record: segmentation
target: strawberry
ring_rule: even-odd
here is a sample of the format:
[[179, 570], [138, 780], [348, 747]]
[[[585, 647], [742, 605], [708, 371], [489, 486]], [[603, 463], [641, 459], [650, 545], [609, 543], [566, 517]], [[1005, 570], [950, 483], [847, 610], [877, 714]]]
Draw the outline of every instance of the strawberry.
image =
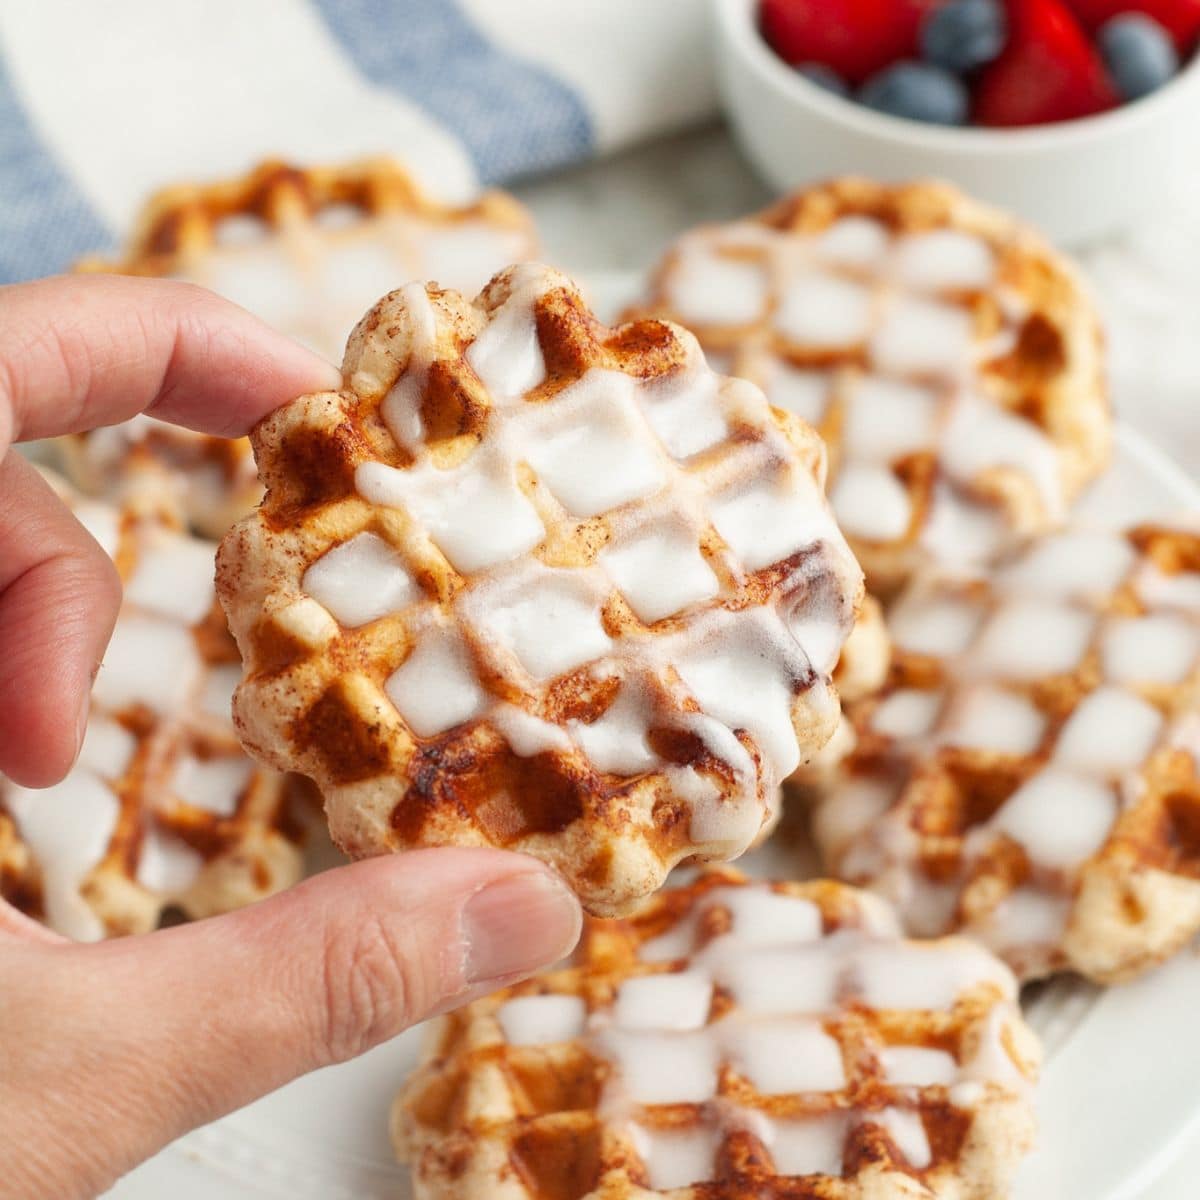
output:
[[760, 0], [760, 21], [763, 35], [775, 52], [790, 65], [817, 62], [835, 70], [844, 80], [856, 85], [898, 59], [917, 57], [918, 33], [922, 17], [942, 0]]
[[975, 90], [974, 120], [981, 125], [1018, 126], [1065, 121], [1105, 111], [1118, 103], [1118, 98], [1095, 48], [1062, 0], [1009, 0], [1009, 41], [1001, 56], [982, 71]]
[[1200, 0], [1067, 0], [1068, 5], [1087, 29], [1093, 33], [1114, 16], [1131, 12], [1140, 12], [1154, 19], [1169, 32], [1181, 56], [1186, 56], [1193, 50], [1200, 35]]

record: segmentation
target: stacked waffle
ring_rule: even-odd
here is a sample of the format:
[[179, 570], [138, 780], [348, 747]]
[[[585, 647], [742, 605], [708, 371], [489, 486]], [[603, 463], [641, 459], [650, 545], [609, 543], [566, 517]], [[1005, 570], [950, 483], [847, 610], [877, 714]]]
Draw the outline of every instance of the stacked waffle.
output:
[[393, 1110], [393, 1135], [400, 1158], [410, 1163], [419, 1200], [582, 1200], [754, 1198], [996, 1197], [1006, 1193], [1012, 1170], [1032, 1139], [1031, 1091], [1040, 1056], [1016, 1003], [1016, 981], [988, 952], [963, 939], [905, 942], [886, 904], [837, 883], [751, 884], [731, 871], [714, 871], [691, 886], [660, 894], [628, 922], [592, 922], [571, 965], [469, 1005], [430, 1028], [426, 1059], [402, 1089]]
[[839, 876], [874, 887], [894, 899], [909, 929], [924, 936], [966, 931], [1000, 952], [1024, 978], [1070, 968], [1103, 982], [1128, 978], [1176, 951], [1200, 929], [1200, 659], [1200, 535], [1172, 527], [1141, 527], [1123, 535], [1074, 529], [1039, 539], [979, 579], [928, 576], [914, 582], [889, 613], [895, 655], [887, 685], [847, 710], [856, 745], [822, 789], [814, 829], [826, 860]]
[[819, 429], [830, 450], [831, 504], [875, 591], [888, 595], [921, 565], [983, 563], [1014, 539], [1051, 528], [1062, 519], [1069, 502], [1106, 462], [1111, 426], [1102, 382], [1099, 325], [1070, 264], [1027, 230], [945, 186], [926, 184], [892, 187], [844, 179], [791, 197], [754, 218], [688, 233], [664, 256], [647, 297], [631, 314], [663, 316], [689, 327], [721, 368], [760, 384], [773, 404], [796, 413]]
[[0, 895], [64, 934], [82, 940], [153, 930], [169, 907], [196, 918], [241, 906], [295, 882], [302, 869], [294, 783], [247, 758], [232, 726], [230, 702], [242, 669], [215, 599], [213, 575], [214, 546], [172, 528], [161, 517], [74, 498], [72, 510], [118, 565], [126, 596], [93, 691], [91, 716], [78, 761], [64, 781], [52, 788], [33, 792], [0, 778]]

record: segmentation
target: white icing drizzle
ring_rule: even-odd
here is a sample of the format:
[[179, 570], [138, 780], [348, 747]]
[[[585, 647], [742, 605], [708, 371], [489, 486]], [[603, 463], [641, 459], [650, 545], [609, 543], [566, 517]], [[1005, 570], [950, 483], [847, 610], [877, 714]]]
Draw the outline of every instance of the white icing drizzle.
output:
[[844, 1088], [847, 1082], [840, 1046], [814, 1019], [793, 1019], [734, 1024], [726, 1041], [732, 1064], [760, 1095], [767, 1096], [811, 1092], [833, 1092]]
[[368, 623], [406, 606], [419, 597], [419, 590], [396, 551], [382, 538], [372, 533], [362, 533], [332, 549], [307, 568], [300, 586], [345, 626], [354, 628]]
[[[418, 737], [434, 736], [476, 718], [491, 723], [520, 755], [554, 751], [585, 756], [596, 769], [625, 777], [658, 770], [689, 806], [693, 839], [727, 854], [739, 853], [758, 836], [773, 789], [800, 760], [792, 713], [800, 689], [819, 711], [835, 704], [827, 684], [850, 618], [846, 597], [795, 586], [786, 601], [731, 614], [710, 604], [721, 594], [717, 565], [736, 578], [805, 553], [790, 569], [795, 582], [828, 569], [829, 553], [849, 565], [849, 551], [810, 475], [798, 466], [756, 388], [716, 377], [696, 346], [684, 366], [648, 383], [616, 371], [594, 367], [549, 400], [526, 404], [522, 394], [541, 380], [533, 306], [547, 285], [541, 269], [529, 268], [467, 354], [495, 401], [482, 443], [454, 468], [438, 467], [423, 444], [410, 445], [416, 461], [402, 471], [374, 461], [357, 467], [356, 490], [372, 504], [403, 510], [412, 522], [395, 550], [375, 534], [361, 534], [308, 566], [303, 587], [344, 624], [398, 614], [414, 646], [384, 685], [387, 696]], [[561, 738], [530, 711], [500, 704], [480, 685], [481, 670], [526, 689], [580, 669], [621, 680], [611, 707], [592, 723], [571, 720]], [[533, 498], [579, 520], [603, 515], [612, 534], [591, 567], [548, 567], [529, 555], [547, 536]], [[466, 631], [471, 645], [428, 615], [436, 606], [414, 584], [407, 557], [433, 544], [468, 579], [453, 601], [451, 623]], [[733, 788], [711, 772], [662, 763], [647, 743], [652, 721], [693, 733], [733, 772]], [[615, 591], [645, 624], [672, 620], [662, 636], [610, 638], [601, 613]], [[436, 329], [414, 337], [405, 377], [422, 379], [436, 345]], [[728, 438], [732, 421], [758, 429], [759, 438], [706, 454]], [[711, 524], [728, 544], [701, 551]], [[406, 302], [423, 313], [429, 303], [413, 294]], [[518, 483], [527, 471], [536, 476], [535, 490]], [[757, 754], [735, 736], [735, 729], [752, 738]]]
[[782, 560], [822, 539], [832, 541], [838, 537], [828, 513], [821, 502], [817, 485], [807, 473], [795, 470], [781, 477], [759, 479], [749, 487], [719, 496], [710, 504], [713, 525], [749, 570], [757, 570]]
[[385, 692], [400, 714], [419, 737], [432, 737], [470, 719], [482, 711], [486, 698], [460, 637], [453, 631], [443, 628], [427, 632], [415, 645], [409, 656], [385, 683]]
[[940, 693], [910, 689], [894, 692], [881, 701], [871, 715], [871, 726], [877, 732], [896, 738], [915, 738], [928, 733], [934, 727], [943, 699]]
[[713, 995], [713, 981], [701, 974], [684, 972], [641, 976], [626, 980], [618, 990], [612, 1014], [614, 1025], [619, 1029], [636, 1031], [665, 1030], [677, 1032], [701, 1029], [707, 1024]]
[[549, 994], [520, 997], [506, 1001], [495, 1014], [506, 1040], [514, 1046], [533, 1046], [552, 1045], [571, 1041], [583, 1035], [586, 1023], [586, 1007], [581, 997]]
[[[745, 1130], [763, 1142], [780, 1176], [841, 1176], [846, 1139], [855, 1127], [869, 1122], [882, 1127], [907, 1165], [921, 1170], [932, 1162], [931, 1149], [917, 1110], [921, 1088], [951, 1088], [967, 1113], [985, 1101], [985, 1084], [1022, 1097], [1029, 1087], [1009, 1056], [1004, 1030], [1018, 1016], [1016, 984], [1009, 970], [973, 943], [955, 939], [932, 943], [900, 942], [891, 911], [871, 896], [855, 897], [860, 924], [825, 933], [820, 910], [810, 901], [776, 892], [767, 883], [714, 888], [662, 936], [641, 946], [638, 957], [645, 963], [685, 960], [666, 973], [634, 974], [585, 1019], [583, 1001], [563, 996], [527, 996], [505, 1002], [495, 1013], [500, 1030], [511, 1045], [551, 1045], [577, 1039], [609, 1065], [597, 1110], [606, 1128], [623, 1134], [645, 1167], [651, 1187], [670, 1189], [713, 1179], [717, 1150], [731, 1131]], [[882, 1109], [868, 1111], [842, 1105], [863, 1062], [858, 1052], [844, 1059], [838, 1026], [851, 1008], [949, 1011], [964, 994], [991, 989], [981, 1015], [973, 1016], [972, 1057], [960, 1065], [952, 1053], [920, 1045], [887, 1045], [878, 1049], [880, 1084], [889, 1089]], [[746, 1086], [758, 1097], [817, 1097], [836, 1108], [821, 1115], [778, 1117], [740, 1099]], [[696, 1121], [679, 1130], [663, 1124], [654, 1109], [679, 1104], [702, 1105]], [[726, 931], [701, 944], [700, 931], [714, 906], [729, 912]], [[725, 988], [733, 1005], [713, 1012], [714, 984]], [[739, 1080], [737, 1090], [719, 1094], [723, 1067]], [[962, 1089], [967, 1082], [981, 1085], [974, 1094]]]
[[895, 1085], [913, 1087], [946, 1086], [953, 1084], [958, 1076], [958, 1065], [953, 1055], [943, 1050], [920, 1046], [895, 1045], [886, 1047], [879, 1052], [879, 1059], [885, 1081]]
[[1045, 728], [1045, 718], [1032, 702], [1019, 694], [987, 686], [969, 688], [956, 697], [956, 702], [948, 714], [940, 738], [946, 745], [992, 751], [1010, 755], [1026, 756], [1033, 753], [1042, 740]]
[[603, 714], [591, 724], [576, 720], [569, 722], [568, 729], [595, 767], [602, 772], [630, 776], [654, 769], [661, 764], [659, 757], [651, 748], [648, 741], [645, 714], [647, 701], [640, 695], [638, 685], [629, 679], [621, 682], [617, 695]]
[[545, 377], [545, 365], [534, 319], [534, 304], [545, 292], [544, 271], [535, 264], [523, 264], [513, 273], [511, 294], [493, 314], [490, 321], [475, 339], [467, 352], [467, 361], [496, 401], [515, 400], [542, 383]]
[[715, 597], [719, 592], [719, 581], [701, 553], [697, 536], [693, 528], [682, 521], [677, 523], [659, 524], [616, 540], [599, 555], [599, 564], [617, 586], [639, 619], [649, 624], [678, 613], [690, 606]]
[[935, 301], [900, 296], [893, 298], [871, 339], [870, 347], [873, 364], [880, 370], [893, 375], [938, 375], [953, 378], [961, 377], [970, 365], [972, 354], [972, 331], [970, 314], [960, 307]]
[[545, 721], [512, 704], [500, 704], [491, 709], [489, 717], [496, 730], [505, 740], [515, 753], [522, 757], [531, 757], [551, 751], [568, 752], [571, 747], [571, 740], [561, 727]]
[[[764, 385], [772, 401], [811, 422], [825, 421], [832, 396], [843, 402], [831, 490], [841, 523], [852, 536], [882, 543], [902, 541], [909, 534], [913, 507], [909, 491], [892, 469], [909, 454], [930, 452], [941, 468], [934, 505], [921, 513], [920, 544], [937, 562], [978, 562], [1013, 537], [1009, 519], [995, 502], [977, 500], [979, 479], [998, 468], [1031, 481], [1048, 518], [1060, 517], [1065, 507], [1064, 477], [1056, 446], [1039, 425], [976, 392], [983, 362], [1011, 348], [1027, 308], [998, 279], [997, 255], [986, 238], [953, 226], [898, 234], [873, 217], [845, 216], [817, 235], [741, 225], [695, 231], [682, 239], [663, 276], [663, 299], [685, 324], [693, 321], [702, 331], [755, 329], [758, 340], [747, 342], [739, 366]], [[1001, 326], [990, 336], [976, 330], [974, 299], [981, 292], [995, 300]], [[833, 373], [798, 364], [861, 349], [866, 351], [866, 369], [846, 361]]]
[[631, 1128], [631, 1139], [637, 1154], [646, 1166], [649, 1186], [656, 1191], [665, 1192], [714, 1178], [719, 1139], [716, 1131], [703, 1126], [679, 1130], [653, 1130], [634, 1124]]
[[986, 289], [994, 283], [995, 257], [989, 246], [975, 236], [954, 229], [941, 229], [901, 237], [897, 241], [893, 264], [895, 275], [905, 286], [925, 290]]
[[939, 396], [930, 388], [867, 375], [860, 378], [845, 402], [842, 435], [843, 452], [850, 458], [888, 464], [907, 454], [931, 447], [936, 440]]
[[249, 783], [255, 768], [249, 759], [237, 757], [225, 757], [206, 760], [184, 754], [177, 764], [168, 786], [171, 791], [187, 804], [222, 817], [230, 817], [236, 810], [239, 797]]
[[138, 883], [152, 891], [167, 895], [177, 895], [186, 891], [201, 874], [204, 860], [200, 854], [180, 839], [164, 832], [153, 824], [144, 830], [136, 874]]
[[1135, 618], [1113, 618], [1104, 628], [1101, 646], [1104, 675], [1117, 684], [1161, 683], [1178, 684], [1194, 671], [1200, 648], [1200, 632], [1195, 625], [1176, 615], [1167, 613]]
[[816, 240], [816, 255], [831, 264], [861, 268], [877, 268], [883, 264], [889, 251], [891, 239], [885, 225], [871, 218], [860, 216], [847, 216], [834, 221]]
[[[142, 832], [132, 854], [130, 880], [165, 900], [185, 893], [204, 867], [204, 859], [155, 818], [180, 802], [220, 817], [229, 817], [259, 771], [237, 746], [230, 710], [231, 695], [241, 676], [240, 665], [208, 663], [202, 656], [196, 630], [209, 620], [214, 600], [214, 545], [179, 534], [150, 518], [133, 519], [95, 502], [79, 504], [79, 515], [108, 552], [120, 555], [127, 574], [124, 603], [91, 696], [91, 715], [77, 762], [63, 781], [52, 789], [32, 793], [0, 779], [0, 805], [10, 813], [40, 872], [45, 920], [55, 930], [82, 941], [106, 937], [107, 929], [81, 889], [91, 873], [105, 861], [124, 806], [141, 805]], [[205, 749], [193, 752], [188, 733], [201, 730]]]
[[685, 245], [680, 254], [677, 268], [668, 278], [670, 304], [686, 322], [700, 326], [741, 326], [758, 320], [765, 308], [767, 297], [767, 275], [761, 264], [714, 252], [700, 246]]
[[831, 383], [827, 372], [794, 367], [783, 360], [772, 360], [765, 384], [765, 391], [770, 404], [794, 413], [810, 424], [816, 425], [824, 418], [831, 396]]
[[1010, 797], [989, 821], [990, 828], [1009, 835], [1022, 845], [1034, 860], [1052, 868], [1075, 868], [1096, 853], [1107, 839], [1118, 812], [1118, 797], [1108, 784], [1051, 767], [1037, 774]]
[[1116, 534], [1069, 530], [1042, 538], [1012, 563], [1002, 566], [997, 573], [998, 581], [1006, 592], [1053, 599], [1086, 601], [1105, 596], [1117, 587], [1133, 567], [1136, 556], [1128, 541]]
[[433, 541], [459, 571], [470, 572], [485, 569], [512, 559], [536, 547], [546, 533], [534, 507], [518, 487], [512, 466], [480, 452], [459, 469], [441, 471], [431, 466], [402, 471], [376, 462], [363, 462], [356, 470], [356, 488], [369, 502], [387, 507], [408, 508], [422, 523]]
[[849, 463], [838, 473], [831, 492], [831, 502], [841, 527], [850, 535], [870, 540], [887, 541], [902, 537], [909, 527], [912, 519], [911, 504], [907, 491], [888, 465]]
[[843, 1149], [849, 1126], [849, 1120], [845, 1115], [837, 1113], [812, 1118], [791, 1120], [777, 1119], [769, 1120], [770, 1132], [769, 1148], [776, 1171], [787, 1176], [822, 1176], [841, 1177], [843, 1170]]
[[202, 665], [193, 635], [187, 627], [159, 617], [130, 612], [116, 626], [93, 690], [93, 700], [105, 709], [116, 710], [140, 704], [160, 714], [178, 711], [187, 701], [201, 677]]
[[124, 586], [127, 603], [185, 625], [198, 623], [209, 613], [215, 599], [214, 554], [212, 545], [184, 536], [163, 532], [154, 537], [138, 558], [136, 567]]
[[476, 588], [463, 606], [475, 612], [477, 621], [499, 644], [512, 652], [525, 670], [536, 680], [551, 679], [603, 656], [612, 644], [602, 625], [600, 611], [604, 593], [601, 581], [593, 571], [582, 569], [553, 569], [530, 565], [519, 572], [506, 586]]
[[110, 718], [97, 714], [90, 718], [76, 766], [90, 771], [107, 780], [116, 780], [122, 777], [128, 769], [137, 750], [137, 740], [128, 730]]
[[1033, 601], [1017, 601], [1008, 602], [994, 614], [981, 631], [971, 658], [971, 669], [994, 676], [1013, 679], [1027, 679], [1068, 672], [1078, 666], [1087, 648], [1096, 624], [1096, 617], [1089, 612]]
[[1084, 772], [1117, 775], [1133, 770], [1145, 760], [1158, 738], [1164, 723], [1162, 715], [1156, 708], [1132, 693], [1113, 687], [1101, 687], [1086, 697], [1063, 728], [1055, 747], [1054, 758], [1058, 764]]
[[[1151, 554], [1139, 555], [1130, 536], [1069, 527], [1011, 556], [988, 578], [944, 573], [913, 583], [889, 613], [889, 630], [898, 649], [934, 658], [939, 680], [938, 692], [898, 691], [885, 698], [867, 718], [874, 732], [890, 739], [895, 755], [920, 774], [948, 748], [1001, 755], [1022, 769], [1019, 785], [987, 819], [964, 832], [957, 872], [934, 885], [917, 859], [924, 839], [912, 825], [914, 798], [864, 764], [868, 778], [850, 777], [845, 791], [819, 808], [813, 824], [819, 843], [843, 876], [875, 886], [902, 904], [908, 927], [928, 934], [959, 926], [1023, 964], [1048, 962], [1065, 935], [1081, 870], [1106, 850], [1122, 807], [1138, 802], [1147, 766], [1158, 747], [1179, 745], [1200, 754], [1200, 724], [1178, 698], [1199, 669], [1200, 609], [1189, 612], [1170, 589], [1160, 589]], [[984, 913], [956, 914], [960, 894], [1001, 837], [1020, 845], [1032, 867], [1029, 878]], [[1052, 720], [1057, 701], [1045, 682], [1078, 671], [1071, 684], [1082, 692], [1063, 720]], [[1147, 611], [1127, 616], [1130, 586]], [[941, 697], [937, 718], [923, 720]]]
[[76, 940], [91, 941], [104, 936], [104, 927], [79, 891], [90, 872], [102, 861], [119, 818], [119, 801], [107, 785], [88, 770], [76, 768], [61, 784], [42, 790], [30, 790], [7, 784], [3, 797], [29, 850], [41, 867], [46, 923], [59, 932]]
[[965, 486], [994, 468], [1003, 468], [1025, 474], [1036, 484], [1045, 513], [1052, 519], [1059, 519], [1065, 511], [1066, 501], [1057, 451], [1048, 437], [1029, 421], [1001, 410], [989, 401], [964, 395], [959, 400], [943, 433], [941, 461], [950, 477]]
[[828, 348], [858, 345], [866, 339], [871, 329], [873, 299], [871, 290], [860, 284], [816, 271], [800, 273], [792, 278], [781, 296], [774, 320], [775, 329], [791, 343], [798, 346]]
[[929, 1166], [932, 1157], [929, 1142], [919, 1113], [890, 1106], [871, 1120], [882, 1127], [904, 1159], [913, 1167], [919, 1170]]
[[398, 444], [411, 451], [419, 446], [424, 430], [421, 408], [422, 396], [428, 373], [424, 366], [432, 357], [436, 343], [436, 319], [424, 286], [414, 282], [405, 285], [401, 290], [405, 300], [411, 339], [411, 359], [419, 366], [402, 374], [380, 404], [380, 415]]

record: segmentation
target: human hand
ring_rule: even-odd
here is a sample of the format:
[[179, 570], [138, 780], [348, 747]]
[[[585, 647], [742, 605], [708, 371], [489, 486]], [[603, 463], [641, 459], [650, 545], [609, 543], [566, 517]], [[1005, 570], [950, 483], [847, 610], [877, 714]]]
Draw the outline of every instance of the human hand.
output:
[[[247, 910], [138, 937], [85, 946], [67, 942], [0, 902], [0, 1197], [91, 1197], [179, 1134], [243, 1105], [306, 1071], [354, 1056], [422, 1019], [526, 975], [566, 954], [579, 934], [578, 902], [552, 872], [532, 859], [490, 850], [428, 850], [338, 868]], [[238, 437], [268, 412], [300, 393], [339, 386], [337, 370], [241, 310], [189, 285], [112, 277], [79, 277], [0, 288], [0, 771], [25, 786], [47, 786], [64, 776], [78, 752], [86, 724], [88, 692], [116, 618], [121, 588], [111, 562], [30, 465], [11, 450], [12, 443], [111, 424], [142, 412], [204, 432]]]

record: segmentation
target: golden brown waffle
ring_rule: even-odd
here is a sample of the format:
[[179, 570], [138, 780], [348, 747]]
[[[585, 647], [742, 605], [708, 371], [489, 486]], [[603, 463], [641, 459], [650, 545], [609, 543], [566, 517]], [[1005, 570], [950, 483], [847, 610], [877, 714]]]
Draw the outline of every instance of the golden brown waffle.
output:
[[886, 680], [890, 662], [891, 646], [882, 606], [873, 596], [867, 595], [863, 601], [858, 618], [844, 645], [833, 678], [843, 704], [877, 692]]
[[[423, 194], [407, 171], [390, 159], [375, 159], [343, 166], [303, 168], [269, 161], [241, 178], [208, 184], [171, 186], [152, 197], [144, 208], [130, 245], [119, 259], [87, 258], [76, 269], [179, 279], [201, 284], [240, 304], [335, 362], [340, 362], [347, 337], [361, 314], [382, 295], [410, 279], [436, 279], [446, 286], [474, 292], [501, 266], [530, 257], [537, 245], [530, 217], [519, 203], [504, 193], [489, 191], [469, 206], [447, 206]], [[117, 501], [148, 492], [183, 516], [203, 535], [219, 538], [262, 495], [248, 443], [207, 437], [145, 418], [60, 440], [65, 463], [74, 482], [89, 493]]]
[[670, 249], [655, 273], [647, 298], [632, 314], [665, 316], [693, 330], [718, 368], [760, 384], [772, 403], [793, 411], [818, 428], [830, 446], [832, 502], [840, 524], [863, 564], [871, 590], [890, 595], [919, 562], [983, 561], [1017, 536], [1048, 528], [1059, 521], [1068, 502], [1108, 459], [1111, 424], [1102, 375], [1101, 340], [1096, 316], [1071, 265], [1027, 230], [942, 184], [891, 186], [845, 178], [796, 194], [753, 218], [688, 232]]
[[252, 435], [268, 493], [262, 509], [228, 534], [219, 556], [218, 587], [248, 670], [234, 707], [243, 742], [262, 760], [311, 775], [324, 792], [334, 840], [354, 857], [426, 844], [493, 844], [526, 851], [555, 864], [597, 914], [620, 914], [660, 884], [672, 865], [690, 857], [732, 857], [754, 843], [774, 814], [779, 782], [829, 737], [840, 711], [829, 679], [861, 594], [861, 575], [831, 518], [822, 493], [823, 447], [811, 428], [769, 408], [757, 388], [712, 374], [691, 335], [658, 321], [607, 330], [592, 317], [568, 279], [529, 264], [498, 274], [474, 305], [452, 292], [412, 284], [379, 303], [357, 328], [347, 352], [344, 391], [304, 397], [265, 420]]
[[430, 1030], [424, 1062], [406, 1083], [393, 1108], [393, 1142], [411, 1166], [416, 1200], [782, 1200], [1001, 1200], [1017, 1162], [1032, 1141], [1031, 1092], [1040, 1052], [1017, 1007], [1015, 980], [1000, 962], [969, 941], [905, 942], [890, 911], [874, 897], [826, 880], [800, 884], [749, 883], [733, 872], [714, 870], [689, 887], [662, 893], [630, 921], [589, 923], [573, 964], [479, 1001], [439, 1020]]
[[990, 946], [1027, 979], [1067, 967], [1102, 983], [1127, 979], [1175, 952], [1200, 929], [1200, 673], [1200, 533], [1145, 526], [1126, 535], [1071, 529], [1039, 540], [999, 565], [986, 581], [934, 577], [915, 583], [888, 614], [895, 658], [885, 690], [846, 709], [858, 744], [821, 794], [813, 826], [829, 868], [845, 879], [871, 886], [892, 899], [913, 934], [968, 933]]
[[231, 695], [242, 671], [215, 598], [212, 577], [215, 545], [180, 534], [157, 518], [88, 501], [76, 501], [74, 512], [114, 559], [125, 585], [125, 602], [93, 691], [91, 717], [79, 760], [63, 782], [47, 790], [27, 790], [0, 778], [0, 896], [63, 933], [81, 940], [152, 930], [169, 907], [196, 918], [235, 908], [289, 885], [300, 876], [299, 830], [292, 816], [292, 782], [248, 760], [237, 741], [230, 714]]

